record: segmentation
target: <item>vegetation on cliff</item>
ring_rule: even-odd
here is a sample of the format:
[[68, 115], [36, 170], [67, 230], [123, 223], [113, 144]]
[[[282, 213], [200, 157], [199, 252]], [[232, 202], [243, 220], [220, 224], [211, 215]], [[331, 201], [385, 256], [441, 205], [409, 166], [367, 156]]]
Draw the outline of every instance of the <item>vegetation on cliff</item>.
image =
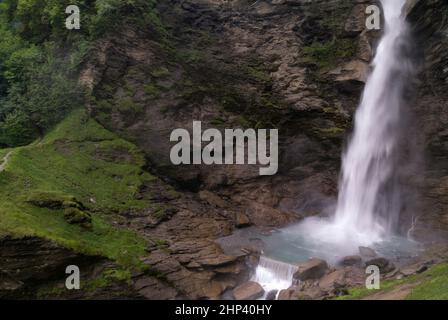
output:
[[[84, 98], [84, 92], [78, 84], [78, 74], [80, 66], [94, 41], [108, 32], [113, 32], [119, 25], [117, 21], [128, 22], [153, 29], [163, 36], [164, 29], [155, 9], [156, 1], [136, 0], [63, 1], [45, 0], [34, 1], [24, 0], [8, 0], [0, 3], [0, 146], [13, 146], [24, 145], [43, 135], [47, 131], [60, 121], [72, 110], [81, 104]], [[65, 26], [65, 7], [74, 4], [82, 8], [81, 22], [82, 28], [78, 30], [68, 30]]]
[[[145, 241], [132, 232], [119, 227], [120, 219], [116, 214], [124, 210], [138, 210], [150, 205], [145, 200], [136, 200], [136, 196], [142, 184], [155, 180], [151, 175], [143, 171], [144, 157], [136, 147], [104, 129], [81, 110], [76, 110], [42, 140], [27, 146], [9, 149], [10, 155], [4, 169], [0, 174], [0, 219], [0, 235], [27, 236], [36, 236], [46, 238], [85, 254], [104, 256], [127, 266], [139, 266], [139, 256], [144, 254], [146, 246]], [[91, 227], [86, 227], [67, 219], [67, 208], [91, 214]]]

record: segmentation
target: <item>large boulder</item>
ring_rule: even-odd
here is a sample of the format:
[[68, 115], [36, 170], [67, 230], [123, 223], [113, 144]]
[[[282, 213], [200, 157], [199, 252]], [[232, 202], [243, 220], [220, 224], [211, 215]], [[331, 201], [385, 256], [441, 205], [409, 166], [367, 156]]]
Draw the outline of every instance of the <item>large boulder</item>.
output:
[[395, 268], [394, 264], [387, 259], [383, 257], [378, 257], [376, 258], [371, 259], [367, 261], [366, 262], [366, 266], [370, 266], [373, 265], [377, 266], [382, 274], [388, 273], [394, 270]]
[[353, 256], [347, 256], [341, 259], [338, 264], [345, 267], [354, 266], [360, 266], [362, 262], [362, 258], [360, 256], [356, 255], [351, 255]]
[[333, 295], [338, 295], [345, 292], [346, 284], [346, 273], [344, 269], [340, 269], [330, 273], [326, 275], [322, 278], [320, 279], [319, 284], [320, 289], [328, 294]]
[[372, 249], [368, 247], [359, 246], [359, 252], [361, 256], [361, 257], [366, 258], [373, 258], [377, 257], [377, 253]]
[[299, 265], [298, 269], [294, 275], [294, 279], [302, 281], [317, 279], [321, 278], [326, 272], [328, 268], [328, 266], [327, 262], [321, 259], [313, 258], [307, 262]]
[[241, 212], [237, 212], [235, 215], [235, 224], [237, 228], [242, 228], [250, 226], [251, 224], [250, 220], [247, 215]]
[[264, 292], [264, 290], [261, 285], [255, 282], [251, 281], [249, 281], [237, 287], [233, 290], [233, 295], [236, 300], [254, 300], [259, 298], [263, 296]]
[[270, 290], [266, 296], [266, 300], [276, 300], [277, 295], [278, 291], [279, 290], [271, 290], [271, 292]]
[[289, 288], [285, 290], [280, 291], [278, 298], [278, 300], [317, 300], [325, 298], [326, 293], [320, 289], [320, 287], [315, 284], [314, 281], [305, 281], [298, 286], [294, 286]]

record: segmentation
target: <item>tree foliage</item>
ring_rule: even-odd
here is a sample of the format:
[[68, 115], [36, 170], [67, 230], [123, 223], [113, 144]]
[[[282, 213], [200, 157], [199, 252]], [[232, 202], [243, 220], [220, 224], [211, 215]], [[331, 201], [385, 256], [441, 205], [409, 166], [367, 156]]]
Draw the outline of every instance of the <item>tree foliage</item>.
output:
[[[82, 104], [83, 93], [77, 82], [79, 68], [94, 41], [109, 32], [113, 32], [125, 22], [137, 23], [141, 26], [151, 28], [160, 33], [165, 32], [155, 9], [156, 0], [5, 0], [0, 2], [0, 146], [14, 146], [28, 143], [40, 136], [64, 117], [68, 111]], [[81, 12], [81, 30], [67, 30], [65, 26], [66, 13], [65, 8], [69, 5], [79, 5]]]

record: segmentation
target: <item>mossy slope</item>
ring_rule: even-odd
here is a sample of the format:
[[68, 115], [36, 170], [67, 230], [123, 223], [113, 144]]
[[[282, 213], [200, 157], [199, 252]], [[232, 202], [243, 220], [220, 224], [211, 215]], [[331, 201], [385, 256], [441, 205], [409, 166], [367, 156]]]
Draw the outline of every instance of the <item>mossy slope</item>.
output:
[[[119, 211], [145, 208], [150, 204], [142, 200], [136, 200], [136, 196], [142, 183], [153, 181], [154, 177], [141, 169], [145, 163], [144, 157], [134, 145], [119, 138], [102, 127], [92, 119], [87, 116], [83, 110], [76, 110], [42, 140], [28, 146], [7, 150], [12, 152], [4, 169], [0, 174], [0, 235], [11, 235], [15, 237], [28, 236], [36, 236], [53, 240], [62, 245], [82, 253], [105, 256], [125, 266], [137, 266], [140, 258], [145, 252], [146, 242], [134, 233], [114, 226], [116, 215]], [[63, 207], [52, 207], [39, 206], [28, 200], [37, 198], [41, 195], [53, 196], [56, 202], [65, 199], [72, 204], [74, 199], [83, 205], [83, 209], [92, 214], [91, 228], [87, 229], [75, 224], [69, 224], [64, 217]], [[6, 153], [0, 150], [0, 156]], [[49, 199], [42, 199], [44, 204]]]

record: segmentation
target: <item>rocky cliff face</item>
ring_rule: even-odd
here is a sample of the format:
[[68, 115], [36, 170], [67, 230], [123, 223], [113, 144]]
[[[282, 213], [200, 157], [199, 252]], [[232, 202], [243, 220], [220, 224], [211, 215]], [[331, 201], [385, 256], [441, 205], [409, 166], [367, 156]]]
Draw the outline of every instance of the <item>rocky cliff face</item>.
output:
[[[170, 35], [163, 37], [151, 30], [145, 31], [126, 26], [121, 33], [98, 43], [95, 57], [84, 70], [83, 79], [92, 90], [91, 112], [101, 123], [137, 143], [146, 152], [152, 169], [187, 191], [210, 190], [249, 216], [252, 223], [280, 225], [304, 216], [321, 212], [332, 200], [336, 192], [336, 184], [341, 148], [363, 85], [377, 34], [364, 30], [365, 8], [368, 4], [363, 1], [297, 1], [172, 1], [160, 3], [159, 9]], [[203, 128], [280, 128], [280, 173], [273, 178], [260, 178], [256, 166], [172, 166], [169, 159], [169, 151], [173, 144], [169, 140], [170, 132], [176, 128], [191, 129], [193, 120], [202, 121]]]
[[407, 9], [408, 19], [412, 27], [416, 43], [415, 52], [420, 59], [420, 73], [418, 79], [418, 95], [415, 102], [416, 117], [420, 135], [423, 139], [424, 161], [426, 170], [421, 170], [421, 175], [425, 177], [422, 190], [423, 204], [418, 219], [424, 227], [421, 233], [427, 233], [427, 228], [439, 230], [444, 234], [447, 229], [448, 218], [447, 213], [447, 165], [448, 137], [446, 128], [448, 120], [447, 115], [448, 57], [446, 53], [448, 48], [447, 30], [448, 3], [444, 1], [409, 1]]
[[[342, 148], [350, 132], [353, 114], [359, 100], [379, 34], [364, 28], [366, 6], [373, 1], [325, 0], [169, 0], [158, 3], [164, 26], [147, 30], [133, 25], [123, 25], [121, 31], [98, 41], [82, 71], [81, 81], [89, 90], [88, 112], [104, 126], [138, 145], [147, 155], [147, 169], [160, 178], [159, 183], [142, 189], [138, 197], [146, 197], [168, 206], [166, 214], [155, 218], [151, 212], [133, 212], [121, 213], [126, 222], [120, 226], [135, 230], [152, 244], [142, 262], [151, 267], [151, 271], [135, 274], [116, 289], [125, 296], [152, 299], [189, 298], [217, 298], [249, 276], [247, 263], [253, 260], [249, 252], [229, 257], [213, 240], [228, 235], [236, 228], [253, 224], [263, 227], [282, 226], [310, 215], [325, 214], [335, 201]], [[422, 52], [416, 52], [422, 63], [414, 109], [421, 146], [429, 146], [423, 182], [416, 178], [415, 187], [423, 190], [423, 206], [419, 209], [416, 229], [423, 235], [429, 226], [445, 231], [448, 227], [448, 169], [447, 165], [448, 145], [446, 101], [448, 59], [446, 53], [448, 4], [441, 0], [410, 1], [407, 13]], [[177, 128], [191, 129], [193, 120], [202, 121], [203, 128], [278, 128], [280, 137], [279, 173], [272, 177], [260, 177], [256, 166], [173, 166], [170, 161], [170, 133]], [[104, 269], [108, 262], [78, 255], [35, 239], [21, 239], [15, 246], [38, 249], [14, 252], [8, 250], [14, 240], [4, 239], [0, 248], [10, 257], [7, 264], [1, 263], [0, 276], [6, 279], [0, 287], [0, 295], [12, 296], [21, 290], [25, 277], [11, 274], [21, 261], [49, 261], [44, 270], [58, 270], [70, 261], [92, 259], [91, 265]], [[179, 191], [174, 195], [167, 191], [172, 185]], [[108, 297], [106, 292], [98, 292], [94, 297]], [[89, 274], [94, 278], [96, 273], [93, 269]], [[41, 280], [34, 276], [32, 284]]]

